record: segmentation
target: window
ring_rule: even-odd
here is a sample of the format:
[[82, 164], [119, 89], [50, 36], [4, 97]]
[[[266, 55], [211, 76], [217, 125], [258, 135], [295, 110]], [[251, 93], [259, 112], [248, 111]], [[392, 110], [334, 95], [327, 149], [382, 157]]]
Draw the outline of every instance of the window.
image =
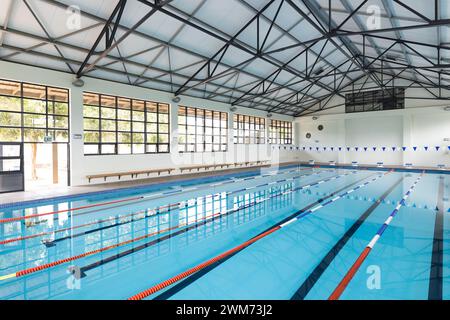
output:
[[83, 93], [84, 105], [84, 153], [88, 155], [97, 154], [132, 154], [155, 153], [169, 153], [169, 105], [166, 104], [126, 98], [92, 93]]
[[271, 120], [269, 131], [269, 136], [271, 145], [272, 144], [292, 144], [292, 124], [291, 122], [275, 120]]
[[235, 114], [233, 117], [234, 144], [265, 144], [265, 119], [257, 117]]
[[391, 88], [393, 89], [376, 90], [361, 92], [346, 94], [345, 99], [346, 113], [373, 111], [389, 110], [396, 109], [404, 109], [405, 103], [405, 88]]
[[40, 143], [44, 142], [45, 137], [51, 137], [53, 142], [62, 142], [67, 143], [69, 139], [69, 93], [67, 89], [56, 88], [52, 87], [9, 81], [0, 80], [0, 142], [21, 142]]
[[228, 117], [227, 113], [196, 108], [179, 106], [178, 119], [179, 137], [178, 141], [179, 145], [179, 152], [208, 152], [227, 151], [227, 143]]

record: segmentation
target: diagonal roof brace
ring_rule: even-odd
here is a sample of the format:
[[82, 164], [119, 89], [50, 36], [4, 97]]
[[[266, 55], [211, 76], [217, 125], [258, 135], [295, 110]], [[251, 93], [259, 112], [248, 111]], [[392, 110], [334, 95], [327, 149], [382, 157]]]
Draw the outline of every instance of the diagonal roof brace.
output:
[[[104, 27], [102, 31], [97, 39], [94, 44], [77, 73], [77, 78], [79, 78], [91, 70], [96, 66], [98, 62], [106, 56], [132, 33], [165, 5], [169, 3], [174, 0], [157, 1], [152, 7], [151, 11], [146, 14], [136, 23], [129, 29], [118, 39], [114, 40], [115, 31], [119, 25], [121, 16], [127, 1], [128, 0], [120, 0]], [[105, 49], [92, 63], [87, 66], [89, 60], [95, 53], [96, 49], [104, 35], [107, 35], [107, 47]], [[108, 30], [113, 20], [117, 14], [116, 22], [110, 35]], [[112, 37], [109, 39], [108, 41], [108, 37]]]

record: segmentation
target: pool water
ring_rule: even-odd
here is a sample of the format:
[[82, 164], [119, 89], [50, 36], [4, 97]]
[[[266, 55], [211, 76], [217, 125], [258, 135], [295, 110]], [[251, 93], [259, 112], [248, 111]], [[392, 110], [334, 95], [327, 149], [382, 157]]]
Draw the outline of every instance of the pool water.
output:
[[[327, 299], [341, 285], [340, 299], [450, 299], [450, 175], [291, 166], [278, 169], [270, 168], [250, 173], [229, 175], [134, 189], [123, 189], [109, 192], [0, 208], [0, 299], [127, 299], [152, 288], [151, 292], [138, 297], [147, 299]], [[405, 195], [408, 195], [346, 285], [342, 287], [343, 279]]]

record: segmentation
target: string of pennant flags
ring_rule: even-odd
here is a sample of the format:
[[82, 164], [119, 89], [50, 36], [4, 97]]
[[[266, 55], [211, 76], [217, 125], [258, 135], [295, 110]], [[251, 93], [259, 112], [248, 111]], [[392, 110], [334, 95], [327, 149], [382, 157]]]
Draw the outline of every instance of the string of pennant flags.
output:
[[[374, 203], [378, 201], [378, 199], [373, 197], [360, 195], [347, 195], [343, 197], [344, 199], [361, 201], [365, 201], [370, 203]], [[437, 212], [438, 208], [435, 206], [430, 204], [424, 203], [419, 203], [414, 202], [410, 203], [406, 203], [402, 206], [409, 207], [423, 209], [427, 209], [436, 210]], [[314, 192], [308, 191], [302, 191], [303, 194], [313, 194], [319, 196], [326, 196], [327, 194], [326, 192], [322, 192], [318, 191]], [[391, 199], [385, 199], [381, 201], [381, 203], [395, 205], [399, 202], [395, 199], [389, 200]], [[448, 212], [450, 212], [450, 208], [449, 207]]]
[[[321, 146], [323, 147], [315, 146], [295, 146], [289, 145], [283, 146], [281, 145], [277, 147], [281, 150], [302, 151], [314, 151], [319, 152], [326, 151], [335, 152], [340, 151], [344, 151], [351, 152], [349, 151], [362, 152], [374, 152], [378, 151], [387, 152], [404, 152], [411, 151], [415, 152], [422, 151], [429, 152], [433, 151], [437, 152], [446, 150], [450, 151], [450, 146], [414, 146], [410, 147], [402, 146], [401, 147], [395, 146], [390, 147], [386, 146], [374, 146], [370, 147], [364, 146], [365, 147], [355, 146], [348, 146], [344, 147], [340, 146]], [[275, 146], [272, 148], [276, 148]]]

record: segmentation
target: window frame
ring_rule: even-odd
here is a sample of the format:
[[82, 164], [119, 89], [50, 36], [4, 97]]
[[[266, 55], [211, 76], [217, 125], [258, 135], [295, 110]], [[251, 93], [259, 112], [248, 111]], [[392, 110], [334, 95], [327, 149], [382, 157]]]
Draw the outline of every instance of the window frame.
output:
[[[252, 116], [240, 114], [233, 114], [233, 140], [234, 144], [266, 144], [266, 119], [262, 117]], [[259, 127], [257, 130], [257, 125]], [[248, 142], [246, 141], [248, 138]]]
[[[216, 152], [228, 152], [228, 122], [229, 116], [227, 112], [213, 110], [187, 106], [179, 106], [178, 114], [177, 118], [178, 122], [178, 153], [193, 153]], [[189, 112], [193, 113], [194, 124], [189, 124], [188, 117]], [[217, 136], [213, 133], [218, 129], [220, 133], [218, 142], [216, 142]], [[188, 142], [190, 136], [194, 136], [194, 142]], [[180, 118], [184, 116], [185, 118], [184, 124]], [[190, 133], [189, 128], [193, 128], [194, 133]], [[180, 128], [184, 126], [184, 131], [182, 134]], [[184, 142], [180, 142], [180, 138], [184, 137]], [[208, 113], [212, 116], [210, 118], [206, 117]], [[184, 146], [183, 150], [180, 150], [180, 145]], [[200, 145], [202, 145], [202, 150], [198, 150]], [[218, 113], [219, 119], [214, 118]], [[214, 125], [217, 120], [219, 125]], [[224, 127], [222, 127], [222, 123], [226, 123]], [[209, 126], [208, 123], [210, 119], [211, 124]], [[211, 138], [211, 142], [208, 142], [209, 138]], [[221, 142], [223, 138], [226, 142]], [[193, 146], [193, 148], [188, 148], [188, 146]], [[214, 149], [216, 145], [218, 149]], [[209, 131], [212, 133], [207, 133]], [[210, 148], [206, 146], [211, 146]]]
[[[84, 136], [83, 143], [85, 156], [116, 155], [158, 154], [165, 154], [170, 153], [170, 117], [171, 107], [169, 103], [159, 102], [112, 95], [85, 91], [83, 94], [83, 130]], [[98, 120], [98, 124], [97, 129], [86, 129], [85, 120]], [[86, 142], [86, 133], [93, 133], [98, 135], [98, 142]], [[87, 107], [97, 108], [97, 116], [86, 116], [85, 111]], [[114, 110], [114, 116], [108, 117], [101, 116], [103, 109], [110, 109]], [[114, 129], [103, 129], [103, 123], [107, 121], [114, 121]], [[114, 134], [114, 141], [103, 141], [103, 133], [110, 134]], [[97, 146], [97, 152], [86, 153], [86, 146]], [[125, 110], [130, 113], [127, 119], [119, 116], [120, 110]], [[129, 142], [120, 142], [120, 134], [129, 135]], [[88, 95], [96, 96], [94, 103], [85, 103]], [[112, 152], [102, 152], [104, 146], [113, 146]], [[143, 141], [135, 142], [133, 138], [137, 135], [143, 135]], [[102, 102], [106, 98], [114, 101], [113, 105], [107, 105]], [[121, 152], [119, 147], [123, 145], [129, 146], [129, 151]], [[156, 142], [148, 142], [149, 135], [156, 135]], [[160, 132], [160, 125], [167, 125], [167, 132]], [[156, 122], [150, 121], [149, 114], [156, 114]], [[120, 129], [119, 125], [127, 122], [128, 126], [127, 129]], [[143, 112], [143, 119], [137, 119], [134, 115]], [[128, 102], [128, 108], [119, 104], [119, 101], [124, 102]], [[156, 131], [149, 130], [150, 125], [156, 125]], [[161, 122], [162, 115], [166, 116], [168, 122]], [[160, 142], [160, 137], [167, 137], [167, 142]], [[155, 151], [149, 151], [149, 146], [155, 146]], [[156, 112], [152, 112], [151, 106], [156, 106]], [[144, 150], [135, 150], [138, 146], [142, 146]], [[140, 130], [135, 128], [138, 124], [143, 128]], [[168, 112], [161, 111], [161, 109], [165, 110]], [[143, 106], [138, 108], [141, 104]]]
[[[278, 120], [271, 119], [269, 129], [269, 144], [288, 145], [292, 145], [293, 141], [292, 122], [288, 121]], [[280, 136], [284, 133], [284, 137]]]
[[[20, 139], [16, 141], [1, 141], [3, 142], [26, 143], [46, 143], [43, 138], [41, 141], [35, 140], [26, 140], [26, 130], [35, 130], [44, 132], [44, 136], [52, 136], [53, 140], [52, 143], [70, 143], [70, 93], [69, 89], [65, 88], [46, 85], [4, 79], [0, 79], [0, 81], [17, 85], [20, 87], [20, 91], [15, 95], [0, 93], [0, 97], [18, 99], [20, 106], [20, 110], [0, 110], [1, 113], [19, 115], [20, 119], [20, 125], [0, 125], [0, 129], [5, 129], [20, 130]], [[25, 111], [25, 101], [39, 101], [45, 103], [45, 112], [37, 112]], [[45, 97], [41, 98], [26, 96], [24, 89], [26, 86], [33, 87], [39, 87], [45, 90]], [[41, 126], [29, 126], [25, 125], [25, 120], [28, 116], [31, 117], [35, 116], [45, 118], [45, 123]], [[50, 92], [52, 89], [64, 92], [66, 101], [57, 99], [50, 99]], [[59, 114], [55, 112], [55, 104], [58, 103], [65, 104], [67, 109], [65, 114]], [[57, 117], [65, 119], [66, 126], [59, 128], [54, 124]], [[58, 140], [57, 135], [58, 132], [63, 134], [64, 139]], [[50, 118], [52, 118], [54, 126], [49, 126]], [[53, 106], [53, 112], [48, 112], [52, 104]]]

